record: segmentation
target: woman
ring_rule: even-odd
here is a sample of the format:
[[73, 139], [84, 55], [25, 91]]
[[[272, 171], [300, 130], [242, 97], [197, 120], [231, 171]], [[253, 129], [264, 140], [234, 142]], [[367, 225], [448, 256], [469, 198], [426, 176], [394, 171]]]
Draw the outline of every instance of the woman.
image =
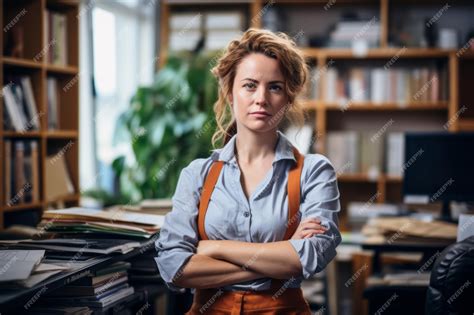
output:
[[303, 299], [300, 283], [323, 269], [335, 256], [335, 248], [340, 242], [340, 234], [337, 227], [337, 216], [340, 206], [335, 172], [329, 161], [319, 154], [300, 155], [278, 128], [284, 117], [300, 124], [304, 117], [296, 99], [307, 81], [308, 73], [303, 55], [288, 36], [264, 30], [248, 29], [239, 40], [232, 41], [212, 71], [219, 81], [219, 97], [214, 106], [218, 131], [213, 135], [213, 144], [224, 138], [225, 147], [213, 151], [209, 158], [195, 160], [182, 170], [173, 200], [173, 209], [167, 216], [156, 245], [158, 252], [157, 263], [162, 277], [170, 289], [195, 288], [194, 302], [188, 314], [310, 314], [308, 303]]

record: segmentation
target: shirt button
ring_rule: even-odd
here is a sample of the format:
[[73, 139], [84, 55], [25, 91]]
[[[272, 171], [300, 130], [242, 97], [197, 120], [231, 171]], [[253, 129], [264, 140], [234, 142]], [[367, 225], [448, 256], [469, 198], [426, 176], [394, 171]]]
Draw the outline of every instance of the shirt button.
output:
[[249, 217], [250, 215], [251, 214], [247, 211], [246, 211], [242, 214], [244, 214], [244, 217]]

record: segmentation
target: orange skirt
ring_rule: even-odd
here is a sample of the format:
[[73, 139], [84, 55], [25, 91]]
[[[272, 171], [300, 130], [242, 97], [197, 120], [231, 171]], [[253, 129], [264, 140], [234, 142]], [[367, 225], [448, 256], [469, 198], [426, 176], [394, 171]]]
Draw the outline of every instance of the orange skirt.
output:
[[203, 314], [228, 315], [253, 314], [274, 315], [311, 315], [310, 307], [304, 298], [300, 288], [287, 288], [283, 290], [247, 291], [226, 291], [214, 289], [196, 289], [192, 306], [186, 315], [199, 315]]

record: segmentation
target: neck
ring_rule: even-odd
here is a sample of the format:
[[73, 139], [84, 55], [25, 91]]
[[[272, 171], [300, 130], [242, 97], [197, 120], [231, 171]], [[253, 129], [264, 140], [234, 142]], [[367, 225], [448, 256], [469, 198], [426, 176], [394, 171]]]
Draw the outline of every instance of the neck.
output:
[[240, 163], [251, 164], [255, 161], [257, 161], [269, 158], [273, 159], [275, 153], [278, 136], [276, 130], [269, 131], [264, 133], [259, 133], [241, 128], [236, 135], [235, 153]]

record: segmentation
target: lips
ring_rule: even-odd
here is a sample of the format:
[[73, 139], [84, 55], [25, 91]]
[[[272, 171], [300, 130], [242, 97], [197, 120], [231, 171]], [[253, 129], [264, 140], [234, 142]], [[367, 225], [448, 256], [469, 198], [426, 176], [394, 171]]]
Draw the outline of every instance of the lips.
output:
[[259, 116], [271, 116], [268, 112], [262, 111], [257, 111], [249, 113], [252, 115]]

